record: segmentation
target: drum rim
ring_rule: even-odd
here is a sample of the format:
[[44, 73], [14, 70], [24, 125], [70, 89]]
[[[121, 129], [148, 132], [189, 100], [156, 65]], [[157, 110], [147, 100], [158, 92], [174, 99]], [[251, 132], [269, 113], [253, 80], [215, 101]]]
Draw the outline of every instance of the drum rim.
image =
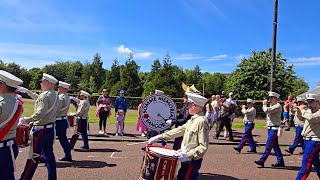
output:
[[159, 148], [163, 149], [174, 150], [170, 148], [157, 145], [147, 145], [146, 148], [145, 152], [146, 151], [148, 153], [159, 156], [159, 157], [171, 159], [178, 159], [178, 157], [174, 156], [170, 156], [162, 154], [160, 154], [156, 152], [150, 150], [151, 147]]

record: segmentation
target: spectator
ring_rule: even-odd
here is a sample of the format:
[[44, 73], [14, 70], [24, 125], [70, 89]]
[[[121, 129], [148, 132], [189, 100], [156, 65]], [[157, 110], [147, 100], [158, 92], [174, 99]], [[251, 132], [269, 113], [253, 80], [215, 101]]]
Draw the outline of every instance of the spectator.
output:
[[[124, 96], [124, 92], [125, 94], [124, 90], [120, 90], [120, 96], [117, 97], [115, 101], [115, 113], [116, 111], [115, 115], [117, 114], [118, 110], [122, 109], [124, 112], [124, 120], [125, 122], [125, 118], [128, 106], [128, 102], [126, 98]], [[124, 122], [123, 125], [124, 126], [125, 126]]]
[[140, 135], [144, 137], [146, 136], [144, 132], [147, 131], [147, 128], [143, 123], [140, 117], [141, 117], [141, 108], [143, 101], [144, 103], [144, 98], [142, 101], [138, 106], [138, 120], [136, 130], [140, 132], [142, 134]]
[[121, 109], [120, 108], [117, 112], [116, 119], [116, 132], [115, 136], [118, 136], [120, 133], [120, 136], [123, 136], [123, 132], [124, 122], [125, 117], [124, 113], [125, 114], [123, 110]]
[[[108, 117], [110, 117], [111, 113], [111, 99], [109, 96], [109, 92], [105, 89], [103, 89], [102, 94], [98, 99], [96, 103], [96, 117], [99, 117], [99, 134], [106, 134], [106, 122]], [[103, 126], [103, 130], [102, 128]]]

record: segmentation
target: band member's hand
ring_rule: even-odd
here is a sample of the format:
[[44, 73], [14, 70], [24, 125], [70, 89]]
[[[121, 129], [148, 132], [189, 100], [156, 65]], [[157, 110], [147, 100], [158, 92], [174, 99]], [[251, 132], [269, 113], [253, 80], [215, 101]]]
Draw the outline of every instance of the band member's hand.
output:
[[242, 108], [245, 109], [246, 107], [246, 105], [242, 105]]
[[148, 144], [153, 144], [158, 141], [157, 137], [155, 136], [153, 137], [152, 137], [148, 140]]
[[26, 122], [25, 118], [20, 118], [19, 121], [18, 125], [25, 124], [27, 124], [27, 120]]
[[182, 162], [184, 162], [188, 161], [188, 157], [186, 153], [179, 153], [178, 155], [178, 159]]
[[268, 100], [263, 100], [263, 105], [267, 105], [268, 104]]
[[169, 119], [170, 120], [166, 120], [166, 125], [167, 123], [170, 127], [172, 124], [173, 120]]
[[71, 113], [69, 114], [67, 115], [69, 116], [75, 116], [76, 113]]

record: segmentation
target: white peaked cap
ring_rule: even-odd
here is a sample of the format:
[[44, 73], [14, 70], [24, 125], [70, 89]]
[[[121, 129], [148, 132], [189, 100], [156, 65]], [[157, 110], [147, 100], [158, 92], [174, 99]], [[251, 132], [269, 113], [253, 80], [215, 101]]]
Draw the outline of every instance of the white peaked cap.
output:
[[229, 96], [233, 96], [233, 92], [231, 92], [230, 91]]
[[68, 89], [69, 89], [69, 88], [71, 85], [65, 82], [61, 81], [59, 81], [59, 85], [57, 86], [62, 87]]
[[307, 100], [305, 97], [298, 96], [297, 98], [297, 102], [303, 102]]
[[165, 93], [163, 91], [159, 90], [155, 90], [155, 94], [163, 95]]
[[320, 101], [320, 95], [312, 94], [306, 94], [306, 96], [307, 100], [311, 100]]
[[56, 78], [51, 75], [44, 73], [43, 74], [42, 80], [46, 80], [50, 82], [51, 83], [56, 84], [58, 81]]
[[280, 96], [281, 95], [275, 92], [269, 92], [269, 97], [275, 97], [279, 98]]
[[0, 81], [4, 82], [6, 85], [11, 87], [16, 88], [21, 84], [24, 82], [19, 78], [8, 72], [1, 70], [0, 71]]
[[186, 93], [186, 94], [188, 98], [188, 100], [187, 101], [195, 104], [199, 106], [204, 107], [206, 103], [208, 100], [208, 99], [198, 94], [190, 93]]
[[91, 95], [87, 92], [82, 90], [80, 91], [80, 95], [82, 95], [86, 97], [89, 97]]
[[253, 99], [248, 98], [247, 101], [247, 103], [251, 103], [254, 104], [255, 103]]

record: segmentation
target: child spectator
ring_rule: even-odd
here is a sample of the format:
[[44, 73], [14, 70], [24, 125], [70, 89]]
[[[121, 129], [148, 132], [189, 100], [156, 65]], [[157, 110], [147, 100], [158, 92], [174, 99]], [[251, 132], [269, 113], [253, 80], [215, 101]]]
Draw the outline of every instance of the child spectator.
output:
[[285, 101], [283, 107], [284, 112], [283, 113], [283, 121], [288, 128], [290, 128], [289, 123], [289, 102]]
[[138, 120], [136, 128], [136, 130], [140, 132], [142, 134], [140, 135], [144, 137], [146, 136], [144, 132], [147, 131], [147, 127], [145, 126], [140, 118], [141, 114], [141, 107], [144, 100], [142, 100], [142, 101], [138, 106]]
[[118, 136], [120, 133], [120, 136], [123, 136], [123, 130], [125, 115], [123, 110], [121, 109], [119, 110], [118, 111], [116, 117], [116, 132], [115, 136]]

